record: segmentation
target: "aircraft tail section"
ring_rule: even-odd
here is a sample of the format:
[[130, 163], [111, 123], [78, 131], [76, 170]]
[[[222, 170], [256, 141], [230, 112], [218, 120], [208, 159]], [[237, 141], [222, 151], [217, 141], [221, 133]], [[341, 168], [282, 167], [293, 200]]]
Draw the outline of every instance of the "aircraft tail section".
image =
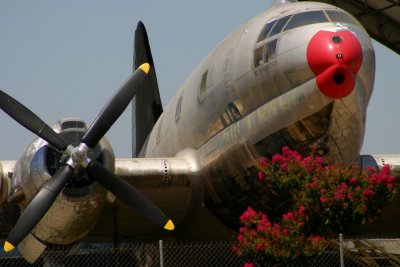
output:
[[134, 69], [138, 68], [141, 64], [148, 62], [150, 64], [151, 68], [146, 80], [143, 82], [144, 90], [139, 90], [132, 102], [132, 156], [137, 157], [154, 125], [163, 111], [158, 85], [156, 73], [146, 30], [144, 24], [140, 21], [135, 32], [133, 65]]

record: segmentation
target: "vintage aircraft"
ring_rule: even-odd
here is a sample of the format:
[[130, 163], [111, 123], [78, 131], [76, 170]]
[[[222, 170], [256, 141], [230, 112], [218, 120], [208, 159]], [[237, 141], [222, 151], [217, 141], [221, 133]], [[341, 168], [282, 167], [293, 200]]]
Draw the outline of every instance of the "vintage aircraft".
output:
[[[378, 167], [385, 163], [396, 163], [397, 157], [373, 156], [359, 157], [365, 129], [366, 110], [373, 88], [375, 69], [375, 56], [370, 38], [361, 25], [347, 12], [329, 4], [283, 0], [275, 1], [271, 8], [238, 28], [217, 46], [199, 65], [188, 78], [164, 110], [161, 103], [154, 64], [146, 31], [143, 24], [139, 22], [135, 36], [135, 73], [111, 99], [90, 126], [79, 118], [64, 118], [51, 128], [26, 107], [5, 92], [0, 90], [0, 108], [39, 137], [31, 143], [18, 161], [0, 161], [2, 218], [0, 231], [9, 233], [3, 250], [10, 251], [17, 245], [22, 255], [30, 262], [35, 261], [48, 246], [71, 244], [84, 238], [91, 241], [156, 239], [167, 236], [180, 240], [195, 240], [231, 238], [240, 213], [250, 205], [259, 209], [270, 209], [268, 195], [256, 185], [257, 163], [261, 156], [273, 154], [288, 146], [304, 154], [308, 153], [311, 146], [317, 146], [328, 161], [348, 165], [359, 159], [362, 165]], [[104, 135], [133, 98], [133, 159], [115, 159], [112, 148]]]

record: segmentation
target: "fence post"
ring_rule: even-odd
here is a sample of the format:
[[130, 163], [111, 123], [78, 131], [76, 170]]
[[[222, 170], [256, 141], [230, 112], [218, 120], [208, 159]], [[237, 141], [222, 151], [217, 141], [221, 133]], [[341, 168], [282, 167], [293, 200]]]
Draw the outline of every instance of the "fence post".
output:
[[159, 246], [160, 262], [160, 267], [164, 267], [163, 256], [163, 241], [161, 240], [159, 240]]
[[339, 241], [340, 257], [340, 266], [343, 267], [344, 267], [344, 262], [343, 247], [343, 236], [340, 232], [339, 237]]

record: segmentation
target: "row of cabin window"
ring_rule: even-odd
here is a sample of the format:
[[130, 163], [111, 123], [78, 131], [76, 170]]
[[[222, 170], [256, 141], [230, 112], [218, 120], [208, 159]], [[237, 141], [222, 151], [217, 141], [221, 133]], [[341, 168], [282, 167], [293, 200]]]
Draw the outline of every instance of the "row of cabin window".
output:
[[[232, 102], [227, 105], [227, 107], [219, 119], [220, 119], [222, 127], [224, 128], [237, 121], [241, 118], [242, 115], [239, 109], [236, 105], [236, 104]], [[175, 121], [178, 121], [180, 117], [182, 104], [183, 95], [181, 95], [177, 102], [175, 114]], [[160, 144], [159, 143], [161, 139], [161, 131], [163, 124], [163, 117], [160, 122], [159, 126], [157, 130], [156, 140], [156, 144]]]
[[267, 38], [271, 37], [282, 32], [306, 25], [318, 23], [329, 22], [339, 22], [355, 24], [359, 25], [358, 21], [348, 14], [344, 12], [336, 10], [313, 10], [315, 11], [310, 11], [289, 15], [267, 23], [264, 27], [257, 41], [257, 43], [262, 41]]

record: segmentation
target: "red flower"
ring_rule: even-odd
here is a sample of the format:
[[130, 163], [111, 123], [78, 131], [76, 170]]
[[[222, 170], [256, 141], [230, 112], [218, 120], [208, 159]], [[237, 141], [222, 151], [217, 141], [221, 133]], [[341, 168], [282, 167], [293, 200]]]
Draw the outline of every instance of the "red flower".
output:
[[249, 208], [240, 216], [240, 221], [245, 224], [249, 224], [253, 222], [256, 218], [257, 214], [251, 207], [247, 207]]
[[281, 155], [277, 154], [272, 157], [272, 162], [274, 163], [278, 163], [282, 162], [283, 158]]
[[281, 164], [280, 165], [280, 169], [283, 170], [288, 170], [288, 164], [287, 163], [283, 163]]
[[294, 219], [294, 217], [293, 213], [289, 211], [289, 212], [283, 215], [283, 220], [290, 221]]
[[245, 262], [244, 267], [254, 267], [256, 266], [252, 263], [246, 263]]
[[287, 228], [284, 228], [283, 231], [282, 231], [284, 236], [288, 236], [289, 233]]
[[262, 232], [266, 232], [270, 230], [271, 226], [271, 224], [268, 219], [266, 215], [263, 214], [261, 217], [261, 219], [258, 223], [257, 227], [257, 231]]
[[317, 187], [319, 183], [318, 180], [313, 180], [315, 181], [306, 184], [307, 189], [313, 189]]
[[383, 175], [390, 175], [390, 165], [386, 164], [382, 167], [380, 174]]
[[238, 240], [239, 244], [243, 244], [244, 242], [244, 236], [241, 234], [240, 233], [237, 237], [237, 242]]
[[259, 173], [258, 171], [258, 180], [261, 181], [266, 177], [265, 173], [260, 171]]
[[316, 163], [319, 165], [323, 165], [324, 163], [324, 161], [322, 157], [316, 157]]
[[352, 177], [351, 179], [350, 177], [349, 183], [351, 184], [355, 184], [356, 182], [356, 178]]
[[300, 216], [304, 215], [305, 211], [305, 209], [304, 205], [301, 205], [298, 209], [297, 214]]
[[268, 159], [266, 158], [262, 158], [259, 163], [261, 167], [266, 167], [267, 165]]
[[322, 203], [326, 203], [328, 200], [328, 198], [323, 196], [320, 197], [320, 202]]
[[369, 189], [365, 189], [363, 193], [363, 195], [367, 197], [370, 196], [374, 195], [374, 192]]

